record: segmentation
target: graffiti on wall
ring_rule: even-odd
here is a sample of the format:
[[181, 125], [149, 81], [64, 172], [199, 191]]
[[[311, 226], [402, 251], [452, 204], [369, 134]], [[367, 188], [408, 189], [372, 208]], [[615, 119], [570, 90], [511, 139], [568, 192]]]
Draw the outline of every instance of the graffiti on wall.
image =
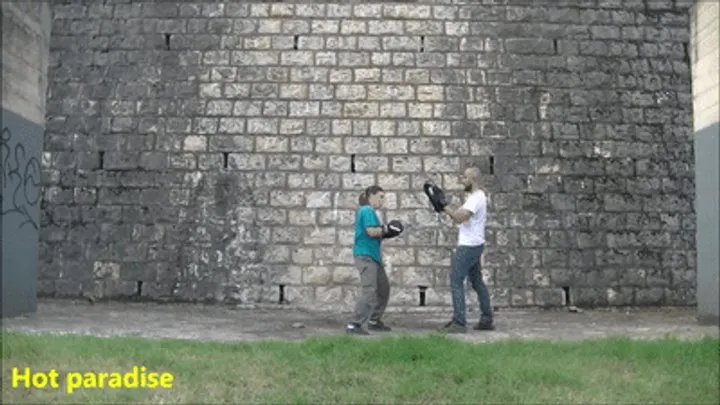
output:
[[39, 230], [37, 222], [32, 214], [40, 199], [41, 167], [39, 160], [34, 156], [30, 155], [22, 141], [13, 142], [13, 132], [8, 128], [4, 126], [0, 138], [0, 161], [2, 173], [0, 177], [2, 184], [2, 192], [0, 199], [2, 210], [1, 214], [4, 219], [9, 216], [20, 216], [19, 229], [29, 225]]

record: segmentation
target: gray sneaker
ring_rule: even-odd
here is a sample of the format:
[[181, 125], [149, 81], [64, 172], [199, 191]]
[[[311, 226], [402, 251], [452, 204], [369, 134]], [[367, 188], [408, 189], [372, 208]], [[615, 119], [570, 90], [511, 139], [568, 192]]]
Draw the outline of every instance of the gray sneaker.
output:
[[369, 321], [368, 324], [368, 329], [371, 330], [377, 331], [388, 332], [392, 330], [391, 328], [385, 325], [382, 321], [378, 320], [379, 321]]
[[365, 330], [359, 325], [351, 323], [346, 326], [346, 333], [348, 334], [361, 335], [369, 335], [369, 332]]
[[458, 324], [453, 321], [449, 321], [444, 327], [439, 330], [439, 332], [451, 334], [457, 334], [466, 333], [467, 331], [467, 327]]

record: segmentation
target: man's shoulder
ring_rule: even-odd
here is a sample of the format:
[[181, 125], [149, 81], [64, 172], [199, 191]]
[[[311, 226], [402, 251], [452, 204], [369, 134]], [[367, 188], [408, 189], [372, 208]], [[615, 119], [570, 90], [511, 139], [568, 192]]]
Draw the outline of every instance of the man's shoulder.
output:
[[482, 190], [476, 190], [471, 193], [467, 198], [468, 201], [479, 202], [486, 200], [486, 195], [484, 191]]

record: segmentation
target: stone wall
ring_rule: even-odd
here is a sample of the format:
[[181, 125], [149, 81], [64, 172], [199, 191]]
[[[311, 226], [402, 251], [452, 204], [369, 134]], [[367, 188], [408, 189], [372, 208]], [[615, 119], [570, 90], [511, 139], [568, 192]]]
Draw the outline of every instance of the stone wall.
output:
[[692, 87], [693, 99], [695, 167], [697, 187], [696, 191], [697, 233], [697, 292], [698, 316], [702, 322], [711, 322], [716, 324], [720, 322], [720, 145], [720, 106], [718, 100], [720, 96], [720, 40], [720, 5], [716, 2], [696, 2], [692, 11], [691, 36]]
[[34, 312], [36, 307], [38, 268], [38, 254], [42, 169], [41, 165], [42, 155], [50, 37], [51, 31], [51, 10], [49, 2], [1, 2], [2, 17], [2, 131], [0, 135], [0, 207], [0, 261], [2, 309], [2, 316], [7, 317]]
[[57, 4], [55, 8], [44, 196], [42, 293], [55, 295], [138, 296], [158, 299], [272, 302], [349, 308], [356, 294], [357, 276], [351, 262], [352, 227], [359, 191], [376, 182], [387, 190], [386, 219], [398, 218], [407, 225], [404, 236], [384, 244], [394, 306], [417, 306], [424, 286], [424, 305], [449, 305], [448, 268], [456, 231], [445, 219], [433, 215], [420, 187], [430, 177], [459, 198], [456, 172], [465, 164], [476, 163], [485, 171], [491, 201], [484, 269], [496, 305], [694, 305], [695, 296], [693, 169], [688, 9], [671, 1], [601, 1], [570, 2], [571, 8], [534, 5], [391, 4], [123, 2]]

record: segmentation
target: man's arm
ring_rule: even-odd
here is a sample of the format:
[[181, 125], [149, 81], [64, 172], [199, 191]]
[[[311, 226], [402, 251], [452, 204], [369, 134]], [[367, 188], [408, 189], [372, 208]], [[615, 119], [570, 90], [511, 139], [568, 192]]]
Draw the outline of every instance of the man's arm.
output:
[[452, 219], [455, 224], [462, 224], [466, 222], [479, 210], [480, 210], [485, 202], [483, 197], [477, 194], [474, 194], [460, 207], [456, 209], [446, 206], [443, 211]]
[[456, 209], [451, 208], [450, 206], [446, 206], [443, 211], [450, 217], [455, 224], [462, 224], [469, 220], [473, 216], [473, 212], [463, 207]]

